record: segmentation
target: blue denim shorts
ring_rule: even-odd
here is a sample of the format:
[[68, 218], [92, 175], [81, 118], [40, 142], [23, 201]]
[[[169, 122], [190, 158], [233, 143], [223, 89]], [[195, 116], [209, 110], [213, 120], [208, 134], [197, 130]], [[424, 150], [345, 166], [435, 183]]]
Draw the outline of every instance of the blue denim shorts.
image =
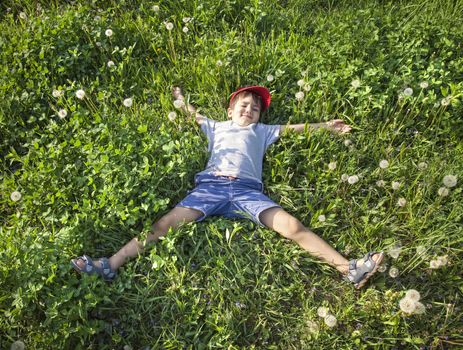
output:
[[281, 207], [263, 193], [263, 185], [259, 182], [251, 179], [239, 178], [232, 178], [224, 176], [204, 175], [200, 175], [195, 177], [195, 183], [196, 187], [191, 191], [187, 195], [181, 202], [177, 204], [177, 207], [184, 207], [199, 210], [204, 214], [195, 221], [201, 221], [208, 216], [223, 216], [229, 218], [237, 217], [240, 218], [247, 218], [263, 226], [258, 217], [264, 210], [275, 207]]

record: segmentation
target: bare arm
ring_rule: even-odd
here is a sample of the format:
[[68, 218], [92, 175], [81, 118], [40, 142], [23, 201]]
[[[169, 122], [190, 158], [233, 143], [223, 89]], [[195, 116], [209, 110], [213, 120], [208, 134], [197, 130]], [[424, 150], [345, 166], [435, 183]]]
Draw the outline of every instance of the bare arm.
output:
[[303, 132], [307, 126], [307, 130], [312, 130], [322, 128], [339, 133], [339, 134], [343, 134], [347, 133], [351, 131], [351, 126], [350, 126], [340, 119], [336, 119], [326, 122], [316, 123], [300, 124], [280, 125], [280, 131], [282, 132], [287, 129], [291, 129], [297, 132]]
[[204, 122], [205, 117], [198, 113], [193, 105], [186, 103], [182, 91], [180, 87], [174, 86], [172, 92], [173, 96], [175, 100], [179, 100], [183, 102], [183, 105], [180, 107], [182, 111], [191, 116], [194, 116], [197, 123], [200, 125]]

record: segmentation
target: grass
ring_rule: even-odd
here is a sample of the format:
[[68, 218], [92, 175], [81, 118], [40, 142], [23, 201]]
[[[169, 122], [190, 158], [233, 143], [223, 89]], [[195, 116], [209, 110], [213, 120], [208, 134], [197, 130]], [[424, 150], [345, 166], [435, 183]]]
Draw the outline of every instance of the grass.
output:
[[[21, 348], [20, 340], [28, 349], [199, 349], [353, 349], [447, 349], [463, 345], [462, 277], [462, 143], [463, 42], [462, 1], [273, 1], [180, 1], [176, 2], [120, 1], [6, 1], [0, 5], [0, 165], [1, 169], [0, 224], [0, 348]], [[262, 84], [272, 90], [272, 107], [261, 119], [272, 124], [319, 122], [341, 117], [354, 127], [351, 135], [341, 137], [322, 131], [286, 135], [267, 151], [263, 178], [268, 194], [347, 257], [357, 257], [369, 250], [386, 250], [400, 246], [398, 258], [387, 257], [387, 270], [376, 275], [365, 290], [356, 291], [334, 271], [277, 234], [246, 221], [211, 218], [170, 233], [146, 254], [126, 264], [111, 285], [93, 276], [79, 276], [72, 271], [68, 261], [77, 255], [108, 256], [133, 237], [145, 234], [153, 222], [175, 205], [191, 189], [194, 174], [203, 168], [207, 159], [204, 137], [194, 123], [178, 112], [174, 121], [166, 117], [174, 109], [169, 88], [176, 83], [182, 86], [191, 101], [208, 117], [225, 120], [228, 95], [241, 85]], [[419, 290], [426, 313], [412, 316], [400, 310], [399, 303], [409, 289]], [[316, 313], [321, 305], [337, 318], [337, 325], [330, 329]], [[445, 197], [438, 194], [445, 175], [457, 176], [457, 183]], [[447, 255], [447, 265], [431, 270], [430, 261]], [[355, 185], [341, 180], [343, 174], [360, 176]], [[399, 269], [397, 278], [389, 277], [390, 266]], [[80, 101], [74, 93], [82, 88], [87, 96]], [[302, 102], [294, 97], [299, 90], [305, 91]], [[132, 107], [122, 105], [125, 98], [133, 98]], [[390, 163], [387, 169], [378, 168], [384, 158]], [[392, 190], [392, 181], [400, 182], [399, 190]], [[14, 191], [21, 193], [18, 201], [11, 199]], [[166, 30], [165, 21], [173, 23], [172, 31]], [[403, 207], [396, 205], [401, 197], [407, 201]], [[60, 119], [58, 112], [65, 109], [68, 115]], [[61, 90], [61, 96], [54, 98], [52, 90]], [[327, 164], [336, 161], [336, 169], [330, 170]]]

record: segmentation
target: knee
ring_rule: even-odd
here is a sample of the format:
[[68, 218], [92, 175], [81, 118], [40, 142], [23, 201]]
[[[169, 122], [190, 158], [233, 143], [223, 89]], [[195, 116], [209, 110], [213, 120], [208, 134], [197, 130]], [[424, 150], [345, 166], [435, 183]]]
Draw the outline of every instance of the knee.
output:
[[289, 239], [293, 240], [297, 240], [298, 235], [305, 230], [305, 228], [299, 220], [293, 217], [287, 219], [284, 229], [279, 232], [281, 235]]
[[169, 230], [171, 228], [174, 226], [171, 219], [166, 215], [165, 215], [152, 225], [151, 235], [158, 237], [165, 235]]

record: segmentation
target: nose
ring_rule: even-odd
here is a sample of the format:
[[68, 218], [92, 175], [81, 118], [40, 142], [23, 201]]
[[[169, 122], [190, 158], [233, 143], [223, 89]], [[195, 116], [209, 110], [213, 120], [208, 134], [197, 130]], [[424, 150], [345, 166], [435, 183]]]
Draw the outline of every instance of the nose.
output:
[[252, 107], [250, 103], [249, 105], [247, 105], [245, 109], [246, 113], [251, 114], [252, 110]]

